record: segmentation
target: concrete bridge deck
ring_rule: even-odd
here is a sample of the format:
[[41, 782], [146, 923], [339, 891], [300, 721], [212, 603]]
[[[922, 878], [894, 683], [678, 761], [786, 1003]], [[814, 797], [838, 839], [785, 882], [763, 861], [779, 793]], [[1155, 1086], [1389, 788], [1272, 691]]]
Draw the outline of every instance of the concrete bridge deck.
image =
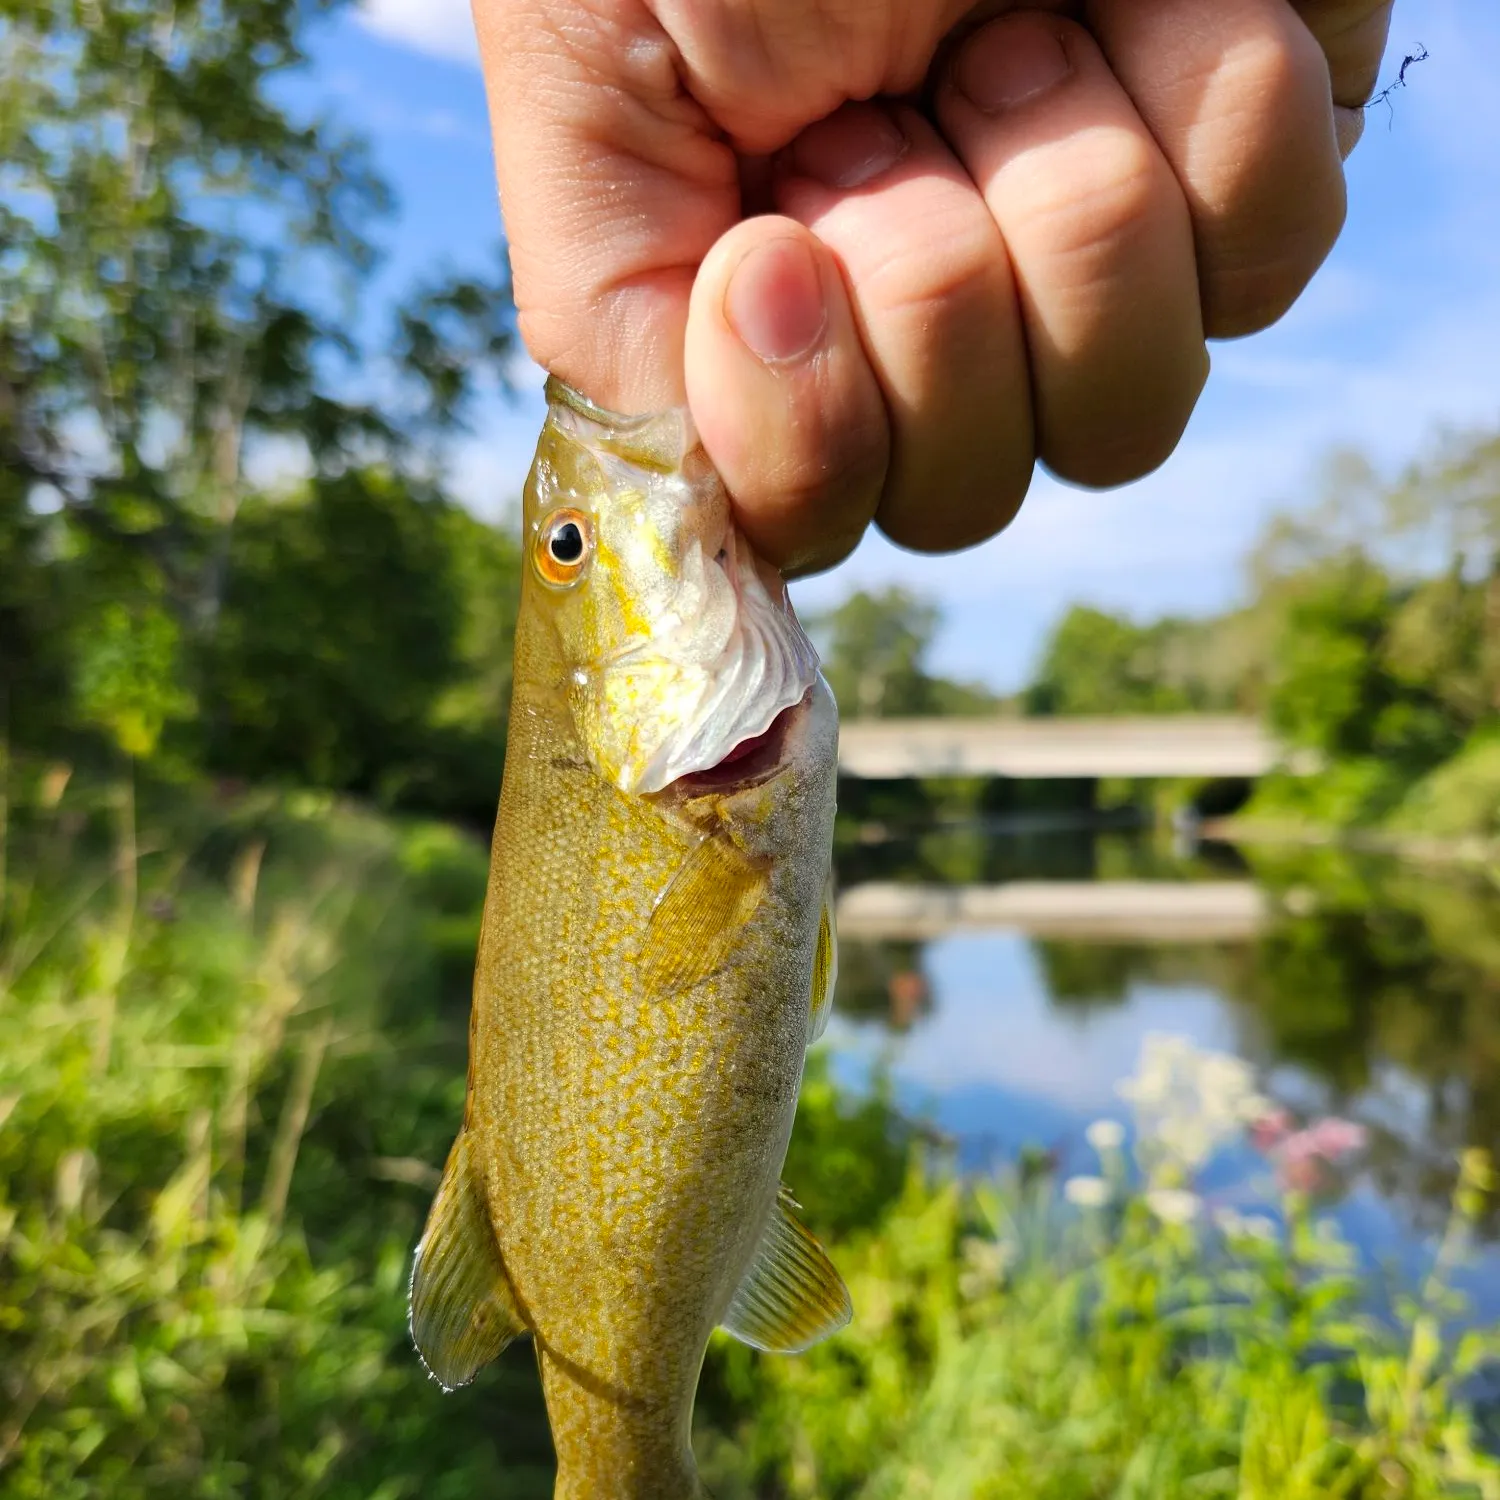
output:
[[1025, 779], [1162, 778], [1258, 778], [1279, 767], [1300, 773], [1313, 769], [1306, 756], [1290, 755], [1257, 719], [1231, 716], [1186, 715], [1147, 717], [853, 720], [841, 726], [840, 769], [844, 775], [873, 779], [912, 777], [981, 776]]
[[962, 932], [1015, 931], [1031, 936], [1105, 942], [1142, 943], [1244, 942], [1253, 939], [1266, 924], [1272, 911], [1264, 893], [1254, 883], [1237, 881], [1187, 882], [1157, 881], [1048, 882], [1028, 881], [986, 886], [944, 886], [870, 882], [851, 887], [840, 894], [835, 912], [840, 939], [924, 941]]

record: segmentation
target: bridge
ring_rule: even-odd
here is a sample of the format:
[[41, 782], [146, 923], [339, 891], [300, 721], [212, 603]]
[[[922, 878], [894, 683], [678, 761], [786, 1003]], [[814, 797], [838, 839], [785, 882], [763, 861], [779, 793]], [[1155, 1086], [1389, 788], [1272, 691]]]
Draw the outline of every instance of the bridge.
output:
[[1228, 880], [1200, 882], [1162, 881], [1045, 882], [1021, 881], [997, 885], [947, 886], [871, 882], [853, 886], [839, 894], [836, 909], [837, 929], [841, 940], [925, 941], [960, 932], [1011, 931], [1034, 937], [1100, 942], [1153, 943], [1247, 942], [1257, 936], [1272, 913], [1266, 896], [1254, 883]]
[[1316, 760], [1305, 752], [1289, 753], [1259, 721], [1249, 717], [1194, 715], [1126, 717], [969, 718], [854, 720], [841, 725], [839, 771], [848, 776], [873, 779], [967, 776], [1036, 779], [1159, 778], [1256, 779], [1278, 768], [1304, 775], [1316, 769]]

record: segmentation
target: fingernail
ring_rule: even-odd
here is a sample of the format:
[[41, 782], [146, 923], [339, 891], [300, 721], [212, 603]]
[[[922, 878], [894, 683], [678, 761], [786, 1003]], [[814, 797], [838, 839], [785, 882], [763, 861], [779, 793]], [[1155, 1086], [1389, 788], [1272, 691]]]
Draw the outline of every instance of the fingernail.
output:
[[832, 188], [850, 189], [871, 181], [896, 163], [907, 152], [907, 138], [887, 114], [870, 106], [851, 106], [808, 128], [797, 140], [791, 152], [792, 164], [799, 173]]
[[767, 364], [785, 363], [807, 355], [820, 341], [828, 318], [819, 267], [809, 246], [803, 240], [786, 235], [761, 244], [750, 250], [733, 271], [726, 294], [724, 315], [750, 351]]
[[1022, 25], [993, 25], [978, 33], [967, 45], [956, 70], [955, 81], [961, 92], [979, 109], [989, 114], [1012, 108], [1047, 91], [1063, 81], [1073, 68], [1060, 34], [1041, 24], [1030, 23]]

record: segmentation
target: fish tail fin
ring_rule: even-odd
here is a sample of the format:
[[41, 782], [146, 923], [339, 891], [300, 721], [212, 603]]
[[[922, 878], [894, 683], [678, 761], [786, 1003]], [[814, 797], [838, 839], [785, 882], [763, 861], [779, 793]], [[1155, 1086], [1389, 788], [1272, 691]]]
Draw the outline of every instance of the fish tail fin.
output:
[[465, 1128], [454, 1142], [414, 1260], [410, 1288], [409, 1321], [412, 1338], [428, 1371], [448, 1391], [469, 1382], [483, 1365], [494, 1359], [513, 1339], [528, 1331], [509, 1283], [496, 1240], [483, 1181], [472, 1161], [472, 1136]]

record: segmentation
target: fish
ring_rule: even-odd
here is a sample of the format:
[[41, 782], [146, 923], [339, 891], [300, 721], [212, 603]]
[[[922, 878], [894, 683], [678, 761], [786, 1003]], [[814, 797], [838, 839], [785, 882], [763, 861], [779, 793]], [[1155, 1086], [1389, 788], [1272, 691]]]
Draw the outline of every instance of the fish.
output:
[[706, 1348], [716, 1326], [767, 1353], [799, 1353], [850, 1322], [850, 1294], [781, 1178], [808, 1046], [827, 1022], [838, 962], [830, 877], [839, 726], [836, 705], [778, 572], [758, 556], [734, 523], [728, 496], [684, 409], [628, 418], [599, 409], [555, 378], [523, 501], [523, 567], [507, 745], [473, 988], [465, 1111], [413, 1260], [410, 1332], [428, 1371], [448, 1390], [465, 1384], [515, 1338], [533, 1339], [557, 1458], [556, 1500], [690, 1500], [703, 1495], [690, 1444], [692, 1409]]

